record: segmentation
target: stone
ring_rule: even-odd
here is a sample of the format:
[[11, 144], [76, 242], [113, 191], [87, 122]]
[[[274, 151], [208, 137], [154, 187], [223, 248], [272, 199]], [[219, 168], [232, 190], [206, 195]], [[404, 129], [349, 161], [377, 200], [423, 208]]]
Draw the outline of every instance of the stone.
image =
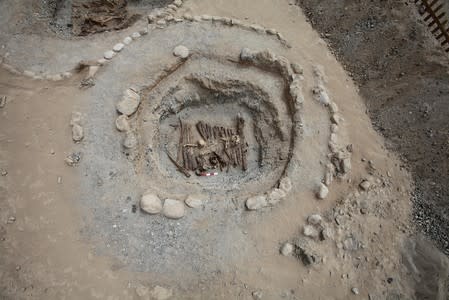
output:
[[351, 161], [351, 159], [349, 158], [345, 158], [343, 159], [341, 164], [343, 173], [346, 174], [350, 172], [352, 168]]
[[82, 114], [79, 112], [72, 112], [71, 116], [70, 125], [72, 126], [76, 124], [79, 124], [80, 126], [82, 119]]
[[1, 108], [5, 107], [7, 98], [6, 96], [0, 96], [0, 108]]
[[107, 60], [105, 58], [101, 58], [97, 60], [97, 62], [100, 66], [104, 66], [102, 65], [106, 64]]
[[163, 26], [165, 26], [167, 22], [166, 21], [165, 19], [160, 19], [162, 20], [158, 20], [156, 23], [156, 25]]
[[166, 199], [163, 206], [163, 213], [167, 218], [174, 219], [178, 219], [183, 217], [185, 213], [185, 207], [183, 202], [177, 200], [171, 199]]
[[293, 253], [294, 249], [294, 246], [290, 243], [287, 242], [283, 244], [280, 250], [280, 253], [284, 256], [289, 256]]
[[112, 59], [115, 55], [115, 52], [111, 50], [107, 50], [109, 51], [104, 52], [104, 58], [108, 60]]
[[340, 127], [336, 124], [331, 124], [331, 132], [333, 133], [337, 133], [339, 128]]
[[267, 206], [268, 204], [267, 199], [265, 195], [261, 195], [253, 197], [247, 199], [245, 204], [248, 210], [257, 210]]
[[117, 130], [121, 132], [126, 132], [130, 130], [130, 125], [128, 121], [128, 117], [125, 115], [121, 115], [116, 119], [115, 123]]
[[141, 36], [139, 32], [133, 32], [131, 35], [132, 39], [137, 39]]
[[133, 90], [131, 89], [127, 89], [124, 94], [121, 101], [117, 103], [116, 107], [117, 111], [125, 115], [129, 116], [133, 114], [137, 109], [140, 103], [141, 98], [139, 94]]
[[287, 193], [291, 191], [292, 187], [292, 185], [291, 181], [288, 177], [284, 177], [280, 180], [279, 187], [279, 188]]
[[175, 47], [173, 51], [173, 54], [178, 57], [180, 57], [184, 59], [188, 57], [189, 55], [189, 49], [186, 47], [182, 45], [178, 45], [180, 46]]
[[212, 19], [213, 18], [209, 15], [202, 15], [201, 18], [206, 21], [208, 21]]
[[185, 201], [186, 205], [191, 208], [197, 208], [202, 206], [204, 201], [202, 196], [200, 195], [189, 195]]
[[141, 298], [148, 298], [149, 290], [149, 288], [140, 284], [136, 287], [136, 294]]
[[369, 190], [370, 186], [371, 188], [371, 183], [367, 180], [363, 180], [359, 185], [361, 189], [365, 191]]
[[255, 300], [262, 300], [263, 295], [262, 291], [258, 290], [257, 291], [253, 291], [252, 294], [252, 298]]
[[281, 200], [286, 197], [286, 193], [284, 190], [276, 188], [277, 189], [274, 189], [270, 192], [268, 193], [267, 200], [270, 205], [274, 205], [280, 202], [280, 200]]
[[138, 141], [136, 136], [135, 134], [131, 132], [127, 132], [125, 137], [123, 141], [123, 147], [127, 149], [133, 149], [138, 146]]
[[150, 214], [157, 214], [161, 212], [162, 210], [162, 202], [157, 195], [153, 194], [146, 194], [141, 197], [140, 204], [140, 208], [144, 211]]
[[356, 295], [360, 294], [359, 293], [359, 292], [358, 288], [354, 287], [351, 289], [351, 292]]
[[329, 109], [332, 114], [337, 113], [339, 110], [337, 104], [335, 102], [331, 102], [329, 105]]
[[99, 71], [100, 67], [101, 66], [89, 66], [88, 70], [88, 74], [86, 78], [86, 79], [91, 78], [93, 78], [98, 71]]
[[309, 224], [313, 225], [317, 225], [321, 224], [322, 220], [322, 217], [318, 214], [313, 214], [309, 216], [307, 220]]
[[324, 105], [329, 105], [331, 101], [330, 100], [329, 96], [327, 93], [327, 92], [323, 86], [319, 85], [320, 86], [317, 86], [312, 90], [314, 98], [319, 102]]
[[272, 28], [268, 28], [270, 29], [266, 29], [266, 33], [272, 35], [277, 35], [278, 32], [276, 32], [278, 31]]
[[248, 48], [243, 48], [241, 51], [240, 56], [240, 60], [244, 62], [252, 62], [254, 59], [254, 53]]
[[73, 153], [69, 155], [65, 158], [65, 161], [68, 166], [74, 166], [80, 162], [81, 158], [81, 153], [79, 152], [75, 153]]
[[172, 295], [172, 291], [163, 287], [159, 286], [155, 286], [151, 293], [150, 293], [152, 297], [156, 300], [165, 300], [169, 299]]
[[265, 28], [259, 25], [255, 24], [254, 24], [250, 26], [251, 29], [259, 33], [263, 33], [265, 32]]
[[308, 237], [315, 238], [319, 236], [319, 232], [315, 227], [310, 225], [305, 225], [303, 229], [303, 234]]
[[320, 236], [323, 240], [332, 240], [334, 238], [334, 234], [333, 230], [329, 227], [325, 226], [321, 231]]
[[301, 65], [297, 63], [291, 63], [291, 67], [294, 73], [302, 75], [303, 73], [303, 69]]
[[329, 191], [326, 185], [322, 183], [320, 183], [318, 190], [316, 194], [316, 196], [320, 199], [325, 199], [328, 195]]
[[337, 113], [333, 113], [335, 114], [332, 114], [331, 118], [331, 122], [335, 124], [340, 125], [340, 124], [343, 120], [341, 116]]
[[84, 131], [82, 126], [78, 124], [74, 124], [73, 126], [72, 124], [72, 138], [74, 142], [80, 142], [84, 137]]
[[343, 249], [346, 250], [350, 251], [354, 251], [358, 249], [358, 244], [356, 240], [354, 238], [350, 237], [343, 241]]
[[148, 21], [150, 24], [155, 22], [156, 21], [158, 17], [154, 14], [149, 14], [147, 17]]
[[182, 0], [176, 0], [172, 3], [178, 7], [182, 6], [182, 2], [183, 4]]
[[145, 28], [141, 30], [140, 29], [139, 34], [142, 36], [149, 34], [148, 33], [148, 28]]
[[326, 168], [324, 180], [324, 184], [329, 187], [332, 182], [333, 182], [335, 171], [335, 167], [332, 163], [328, 163], [326, 166]]
[[118, 52], [119, 52], [123, 49], [125, 45], [122, 43], [118, 43], [113, 46], [113, 51]]

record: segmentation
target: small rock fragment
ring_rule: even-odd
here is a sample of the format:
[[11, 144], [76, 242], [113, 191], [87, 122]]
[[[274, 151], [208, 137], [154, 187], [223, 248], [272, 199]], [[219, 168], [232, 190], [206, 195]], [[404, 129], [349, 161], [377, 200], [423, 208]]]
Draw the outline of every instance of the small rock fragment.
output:
[[140, 103], [141, 99], [139, 94], [133, 90], [131, 89], [127, 89], [124, 94], [121, 101], [117, 103], [116, 107], [117, 111], [125, 115], [129, 116], [133, 114], [137, 109]]
[[118, 131], [125, 132], [129, 131], [130, 129], [130, 125], [128, 121], [128, 117], [125, 115], [120, 115], [116, 120], [115, 124]]
[[0, 96], [0, 108], [1, 108], [5, 107], [7, 98], [6, 96]]
[[291, 67], [294, 73], [301, 75], [303, 74], [303, 69], [301, 65], [297, 63], [291, 63]]
[[252, 292], [252, 296], [254, 300], [262, 300], [263, 295], [262, 291], [259, 290], [257, 291]]
[[151, 292], [151, 296], [156, 300], [165, 300], [169, 299], [172, 295], [172, 291], [163, 287], [159, 286], [155, 286], [155, 287]]
[[341, 164], [343, 173], [346, 174], [350, 172], [352, 168], [351, 161], [352, 160], [348, 157], [343, 159]]
[[256, 210], [267, 206], [268, 204], [266, 196], [262, 195], [260, 195], [258, 196], [252, 197], [247, 199], [246, 202], [246, 206], [248, 210]]
[[72, 138], [74, 142], [80, 142], [84, 137], [84, 131], [82, 126], [78, 124], [74, 124], [73, 126], [72, 124]]
[[309, 224], [313, 225], [317, 225], [321, 224], [322, 220], [322, 217], [318, 214], [313, 214], [309, 216], [307, 220]]
[[178, 219], [183, 217], [185, 212], [185, 207], [183, 202], [177, 200], [171, 199], [166, 199], [163, 206], [163, 213], [165, 217], [172, 219]]
[[201, 196], [202, 195], [189, 195], [185, 201], [186, 205], [191, 208], [197, 208], [202, 206], [203, 204], [203, 200]]
[[325, 226], [327, 227], [323, 228], [320, 234], [320, 236], [322, 239], [323, 240], [329, 240], [333, 239], [334, 235], [334, 234], [333, 230], [329, 227]]
[[270, 205], [274, 205], [278, 203], [282, 199], [286, 197], [286, 193], [284, 190], [275, 188], [277, 189], [273, 189], [268, 195], [267, 200]]
[[132, 39], [136, 39], [140, 37], [141, 36], [139, 32], [133, 32], [131, 35]]
[[315, 227], [310, 225], [306, 225], [305, 227], [304, 225], [303, 233], [305, 236], [315, 238], [319, 236], [319, 232]]
[[371, 187], [371, 183], [367, 180], [363, 180], [359, 185], [362, 190], [366, 191]]
[[14, 216], [10, 216], [7, 221], [7, 224], [11, 224], [15, 222], [16, 221], [16, 217]]
[[125, 137], [123, 141], [123, 146], [127, 149], [131, 149], [135, 148], [138, 144], [138, 141], [136, 135], [132, 132], [127, 132]]
[[178, 7], [182, 6], [182, 2], [183, 4], [182, 0], [176, 0], [172, 3]]
[[140, 284], [136, 287], [136, 294], [141, 298], [148, 297], [149, 292], [149, 288]]
[[1, 173], [2, 176], [5, 176], [9, 173], [5, 170], [3, 170]]
[[132, 41], [132, 38], [129, 36], [128, 36], [124, 38], [123, 42], [125, 45], [129, 45]]
[[107, 50], [109, 51], [104, 52], [104, 58], [108, 60], [112, 59], [115, 55], [115, 52], [111, 50]]
[[81, 159], [81, 153], [79, 152], [75, 153], [73, 153], [66, 157], [65, 160], [66, 164], [70, 166], [73, 166], [79, 163]]
[[329, 191], [327, 187], [322, 183], [320, 183], [318, 190], [316, 194], [316, 196], [320, 199], [325, 199], [328, 195]]
[[293, 245], [287, 242], [283, 244], [280, 250], [281, 254], [284, 256], [289, 256], [293, 253], [294, 247]]
[[62, 184], [62, 177], [60, 176], [57, 177], [57, 182], [58, 184]]
[[178, 45], [180, 46], [175, 47], [173, 51], [173, 54], [178, 57], [180, 57], [184, 59], [188, 57], [189, 55], [189, 49], [186, 47], [182, 45]]
[[351, 289], [351, 292], [356, 295], [360, 294], [359, 293], [359, 292], [358, 288], [354, 287]]
[[118, 52], [119, 52], [124, 48], [124, 44], [122, 43], [118, 43], [113, 46], [113, 51]]
[[339, 125], [342, 121], [343, 120], [341, 116], [337, 113], [334, 113], [331, 117], [332, 124], [333, 123]]
[[290, 192], [292, 188], [292, 184], [290, 179], [287, 177], [283, 177], [280, 181], [279, 185], [279, 189], [280, 189], [286, 192], [286, 193]]
[[161, 212], [162, 210], [162, 202], [157, 195], [151, 194], [147, 194], [143, 195], [140, 201], [140, 208], [144, 211], [150, 214], [157, 214]]

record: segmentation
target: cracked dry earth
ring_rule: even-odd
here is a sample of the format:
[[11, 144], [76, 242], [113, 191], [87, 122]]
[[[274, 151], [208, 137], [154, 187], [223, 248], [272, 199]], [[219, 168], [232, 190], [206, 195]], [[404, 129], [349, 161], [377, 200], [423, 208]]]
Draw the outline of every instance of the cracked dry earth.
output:
[[[411, 219], [410, 191], [414, 183], [395, 155], [385, 149], [383, 140], [373, 129], [358, 90], [296, 5], [283, 1], [228, 1], [179, 0], [166, 7], [154, 10], [127, 29], [68, 39], [25, 31], [17, 33], [8, 26], [0, 35], [2, 62], [0, 77], [0, 127], [0, 265], [0, 296], [8, 299], [445, 299], [447, 290], [447, 260], [425, 239], [416, 235]], [[19, 0], [11, 13], [22, 19]]]

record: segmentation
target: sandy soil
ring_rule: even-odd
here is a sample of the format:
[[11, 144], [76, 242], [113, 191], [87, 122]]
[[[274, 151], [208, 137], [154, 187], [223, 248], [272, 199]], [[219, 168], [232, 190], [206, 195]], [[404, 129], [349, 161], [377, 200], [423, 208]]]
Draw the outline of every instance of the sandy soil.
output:
[[[383, 139], [373, 128], [357, 88], [297, 7], [286, 1], [262, 0], [255, 6], [253, 1], [213, 1], [191, 0], [186, 2], [177, 14], [228, 16], [279, 30], [290, 44], [290, 49], [272, 37], [245, 30], [206, 23], [174, 24], [160, 30], [153, 30], [127, 47], [95, 75], [95, 86], [80, 90], [79, 84], [86, 74], [80, 73], [59, 82], [31, 79], [0, 70], [0, 95], [7, 95], [7, 103], [0, 110], [0, 222], [0, 295], [6, 299], [355, 299], [445, 299], [447, 291], [447, 260], [423, 238], [414, 236], [410, 195], [414, 183], [398, 158], [385, 148]], [[176, 220], [132, 210], [144, 192], [155, 184], [164, 197], [182, 197], [170, 176], [152, 182], [151, 174], [142, 175], [121, 147], [122, 135], [113, 128], [116, 116], [115, 105], [126, 87], [144, 87], [157, 80], [157, 73], [176, 61], [171, 50], [181, 42], [199, 57], [237, 60], [242, 47], [269, 49], [304, 67], [302, 119], [304, 125], [300, 142], [292, 155], [299, 158], [292, 171], [293, 191], [277, 206], [256, 211], [247, 211], [237, 183], [229, 198], [209, 191], [209, 199], [201, 209], [190, 209], [184, 218]], [[97, 59], [113, 44], [140, 27], [143, 23], [136, 23], [132, 28], [82, 39], [62, 40], [56, 37], [46, 37], [37, 56], [31, 52], [26, 57], [18, 50], [36, 48], [36, 33], [21, 33], [10, 43], [11, 31], [5, 30], [0, 37], [5, 46], [2, 53], [10, 53], [4, 60], [22, 70], [61, 72], [72, 69], [80, 59]], [[331, 183], [329, 196], [324, 200], [315, 199], [316, 185], [321, 179], [327, 161], [330, 120], [327, 109], [315, 100], [312, 92], [317, 80], [316, 65], [323, 66], [324, 85], [344, 119], [339, 131], [343, 140], [352, 150], [352, 172]], [[145, 101], [155, 101], [191, 68], [205, 76], [219, 70], [224, 78], [233, 72], [199, 63], [192, 56], [185, 68], [163, 82]], [[307, 237], [303, 235], [308, 216], [318, 212], [323, 218], [322, 225], [331, 233], [324, 239]], [[287, 241], [313, 254], [314, 264], [306, 265], [297, 257], [280, 255], [280, 248]], [[73, 111], [82, 112], [85, 137], [81, 143], [73, 144], [70, 120]], [[69, 167], [64, 161], [67, 155], [78, 150], [83, 154], [79, 166]], [[241, 192], [245, 195], [260, 192], [261, 186], [255, 186]], [[68, 60], [60, 57], [52, 58], [60, 46]], [[260, 78], [248, 72], [246, 79], [256, 84]], [[362, 188], [358, 185], [366, 179], [371, 186]], [[237, 64], [235, 72], [245, 74]]]

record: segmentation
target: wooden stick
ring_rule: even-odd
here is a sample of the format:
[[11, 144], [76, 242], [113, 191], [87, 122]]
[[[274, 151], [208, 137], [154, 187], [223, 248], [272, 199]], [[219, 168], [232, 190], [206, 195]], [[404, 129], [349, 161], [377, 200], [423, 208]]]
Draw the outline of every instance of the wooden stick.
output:
[[183, 149], [183, 125], [181, 120], [179, 117], [180, 127], [180, 135], [178, 149], [177, 156], [177, 160], [178, 164], [182, 165], [183, 163], [183, 159], [182, 155]]
[[178, 163], [169, 153], [167, 149], [166, 152], [166, 153], [170, 160], [172, 161], [179, 171], [183, 173], [186, 177], [190, 177], [192, 175], [187, 171], [189, 170], [187, 170], [179, 164]]

